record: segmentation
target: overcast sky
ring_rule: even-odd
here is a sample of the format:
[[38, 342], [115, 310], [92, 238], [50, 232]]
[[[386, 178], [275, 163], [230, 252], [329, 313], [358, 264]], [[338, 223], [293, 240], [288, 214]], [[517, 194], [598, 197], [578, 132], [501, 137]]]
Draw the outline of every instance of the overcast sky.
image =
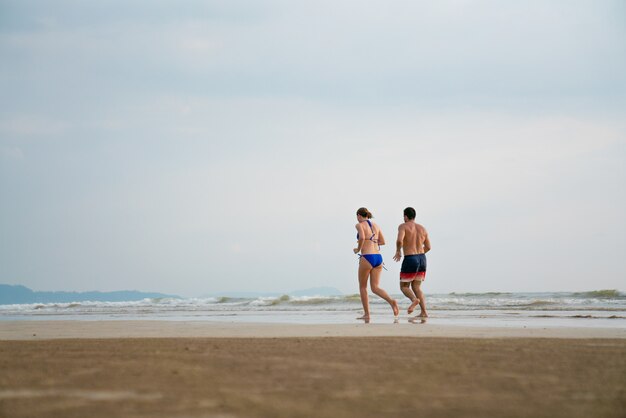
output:
[[392, 259], [396, 232], [405, 206], [413, 206], [432, 237], [425, 292], [548, 291], [626, 288], [626, 2], [602, 0], [576, 1], [293, 1], [56, 1], [0, 0], [0, 283], [21, 284], [37, 290], [103, 290], [135, 289], [193, 296], [226, 291], [281, 292], [319, 286], [333, 286], [346, 293], [357, 293], [354, 216], [361, 205], [369, 208], [391, 244], [381, 249], [389, 270], [383, 273], [382, 287], [397, 294], [399, 267]]

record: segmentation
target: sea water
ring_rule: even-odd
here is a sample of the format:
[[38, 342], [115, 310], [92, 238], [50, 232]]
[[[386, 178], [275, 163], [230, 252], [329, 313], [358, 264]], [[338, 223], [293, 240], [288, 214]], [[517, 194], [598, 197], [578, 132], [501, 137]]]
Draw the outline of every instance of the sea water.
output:
[[[187, 320], [230, 322], [257, 322], [313, 324], [318, 323], [355, 323], [363, 311], [359, 294], [330, 296], [287, 296], [245, 298], [225, 297], [191, 298], [161, 298], [122, 302], [95, 302], [85, 301], [66, 303], [47, 303], [0, 305], [0, 320], [171, 320], [176, 321]], [[539, 327], [552, 326], [626, 328], [626, 294], [615, 290], [604, 290], [587, 292], [501, 293], [469, 293], [425, 294], [430, 323], [473, 326], [516, 326]], [[394, 319], [390, 306], [383, 300], [370, 294], [371, 323], [392, 323]], [[401, 313], [399, 320], [403, 322], [423, 323], [415, 318], [419, 308], [411, 315], [405, 313], [410, 301], [402, 295], [391, 295], [400, 303]]]

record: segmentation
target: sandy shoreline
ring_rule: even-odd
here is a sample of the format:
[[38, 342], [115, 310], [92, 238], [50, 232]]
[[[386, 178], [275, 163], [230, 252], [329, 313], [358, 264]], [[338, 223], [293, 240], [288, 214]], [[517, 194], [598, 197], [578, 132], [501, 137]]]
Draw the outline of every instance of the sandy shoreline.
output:
[[196, 338], [154, 338], [58, 339], [27, 341], [0, 341], [0, 417], [131, 417], [415, 417], [536, 417], [555, 418], [624, 417], [626, 412], [626, 339], [486, 338], [337, 337], [231, 338]]
[[326, 325], [152, 321], [60, 321], [1, 321], [0, 328], [0, 417], [258, 417], [407, 417], [411, 416], [446, 417], [624, 417], [626, 413], [626, 330], [618, 328], [539, 328], [473, 327], [424, 324], [340, 324]]
[[207, 337], [216, 338], [267, 338], [290, 337], [438, 337], [461, 338], [611, 338], [626, 339], [626, 328], [525, 327], [476, 327], [445, 325], [435, 325], [430, 323], [366, 324], [288, 324], [266, 323], [230, 323], [191, 321], [126, 320], [110, 321], [83, 321], [67, 320], [49, 321], [0, 321], [0, 340], [34, 340], [68, 338], [171, 338]]

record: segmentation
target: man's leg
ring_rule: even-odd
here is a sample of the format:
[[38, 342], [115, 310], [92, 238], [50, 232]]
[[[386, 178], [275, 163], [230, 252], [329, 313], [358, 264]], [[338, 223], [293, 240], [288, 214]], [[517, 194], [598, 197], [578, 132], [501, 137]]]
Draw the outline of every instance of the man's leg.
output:
[[415, 294], [419, 300], [419, 304], [421, 309], [420, 317], [428, 317], [423, 293], [421, 289], [421, 285], [423, 281], [415, 279], [411, 284], [412, 289]]
[[412, 313], [415, 307], [419, 303], [420, 299], [416, 295], [411, 288], [410, 282], [405, 282], [401, 281], [400, 284], [400, 288], [404, 295], [411, 300], [411, 304], [408, 309], [407, 311], [410, 315]]

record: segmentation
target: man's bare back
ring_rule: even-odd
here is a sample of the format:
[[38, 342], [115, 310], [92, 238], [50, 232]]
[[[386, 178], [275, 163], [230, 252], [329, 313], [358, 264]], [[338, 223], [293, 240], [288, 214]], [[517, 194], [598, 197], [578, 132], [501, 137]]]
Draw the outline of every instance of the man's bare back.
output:
[[421, 225], [416, 223], [412, 220], [408, 220], [399, 226], [398, 231], [397, 247], [398, 251], [395, 255], [400, 256], [399, 252], [400, 246], [405, 256], [410, 255], [427, 253], [430, 249], [430, 243], [426, 229]]
[[404, 253], [404, 259], [402, 263], [400, 274], [400, 288], [405, 296], [412, 301], [407, 311], [410, 315], [413, 312], [415, 307], [419, 304], [421, 311], [418, 317], [423, 318], [428, 317], [423, 293], [421, 289], [421, 284], [425, 280], [426, 274], [427, 262], [425, 253], [431, 250], [431, 246], [427, 231], [423, 226], [414, 222], [416, 213], [414, 208], [409, 207], [404, 210], [404, 223], [398, 226], [398, 236], [396, 242], [396, 253], [393, 258], [398, 263], [402, 258], [402, 253]]

